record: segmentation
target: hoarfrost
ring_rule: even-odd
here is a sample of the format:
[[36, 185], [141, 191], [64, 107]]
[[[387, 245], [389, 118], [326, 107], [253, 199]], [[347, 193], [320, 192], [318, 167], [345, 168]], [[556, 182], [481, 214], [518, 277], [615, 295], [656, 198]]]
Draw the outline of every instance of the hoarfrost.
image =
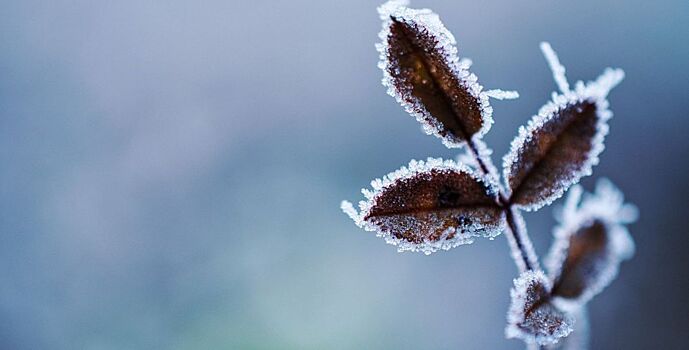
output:
[[500, 100], [511, 99], [515, 99], [519, 98], [519, 94], [517, 91], [513, 91], [496, 89], [492, 89], [485, 92], [489, 97], [494, 98]]
[[392, 14], [399, 9], [408, 6], [410, 2], [409, 0], [390, 0], [383, 4], [378, 7], [378, 12], [381, 20], [385, 21], [389, 19]]
[[[526, 259], [531, 267], [536, 270], [540, 270], [540, 266], [537, 255], [533, 246], [533, 245], [528, 236], [526, 224], [519, 210], [510, 209], [512, 217], [517, 228], [513, 233], [513, 235], [507, 235], [508, 242], [510, 246], [511, 254], [520, 271], [525, 272], [528, 268], [522, 258], [522, 254], [524, 254]], [[517, 244], [516, 236], [518, 236], [521, 243], [521, 247]]]
[[635, 221], [638, 216], [638, 211], [635, 206], [624, 202], [623, 194], [607, 179], [600, 179], [597, 184], [595, 193], [582, 195], [582, 190], [580, 186], [573, 187], [568, 196], [564, 206], [555, 214], [560, 224], [554, 231], [555, 240], [546, 259], [546, 264], [551, 278], [554, 282], [553, 294], [563, 299], [574, 308], [584, 304], [608, 285], [617, 275], [620, 263], [634, 255], [634, 243], [627, 229], [624, 225]]
[[574, 320], [569, 314], [561, 310], [550, 301], [550, 284], [544, 273], [540, 269], [523, 272], [514, 282], [514, 286], [511, 292], [511, 303], [507, 318], [508, 322], [505, 332], [508, 338], [519, 338], [528, 343], [535, 343], [539, 345], [545, 345], [557, 343], [559, 339], [571, 333]]
[[[499, 188], [499, 175], [498, 171], [493, 164], [491, 158], [493, 150], [488, 147], [482, 139], [476, 139], [472, 141], [476, 152], [475, 155], [469, 147], [462, 147], [456, 158], [457, 163], [465, 164], [479, 173], [486, 173], [486, 177], [490, 179], [497, 188]], [[479, 162], [478, 159], [482, 159], [483, 168]]]
[[366, 230], [375, 232], [388, 243], [397, 246], [399, 251], [419, 251], [429, 254], [438, 250], [447, 250], [459, 245], [472, 243], [476, 237], [494, 237], [500, 234], [505, 224], [505, 216], [503, 211], [497, 204], [498, 186], [488, 178], [479, 174], [467, 166], [447, 160], [429, 158], [426, 162], [412, 160], [409, 165], [371, 182], [372, 190], [362, 190], [367, 200], [360, 202], [358, 212], [350, 202], [342, 201], [341, 209], [360, 227]]
[[492, 90], [484, 92], [476, 76], [469, 71], [471, 60], [458, 58], [455, 38], [444, 26], [437, 15], [428, 9], [409, 9], [407, 1], [394, 0], [381, 5], [378, 9], [383, 25], [379, 36], [382, 42], [376, 45], [380, 58], [379, 67], [383, 70], [384, 76], [381, 83], [388, 88], [388, 93], [392, 96], [412, 115], [422, 124], [425, 133], [439, 137], [448, 148], [457, 148], [470, 139], [480, 139], [490, 128], [493, 122], [489, 97], [504, 99], [515, 98], [519, 95], [513, 91]]
[[587, 309], [583, 306], [570, 312], [576, 321], [573, 326], [573, 331], [559, 343], [547, 346], [546, 349], [551, 350], [588, 350], [590, 327]]
[[560, 91], [564, 94], [569, 92], [569, 85], [567, 81], [565, 73], [566, 71], [565, 67], [560, 63], [556, 53], [554, 51], [551, 46], [548, 42], [541, 42], [540, 47], [553, 74], [553, 77]]
[[456, 162], [460, 164], [463, 164], [469, 167], [474, 171], [480, 171], [480, 164], [479, 164], [474, 156], [469, 149], [465, 147], [466, 148], [462, 148], [462, 150], [456, 157]]
[[579, 80], [575, 85], [575, 90], [570, 90], [564, 75], [564, 70], [549, 44], [543, 43], [541, 47], [553, 71], [553, 74], [562, 94], [553, 93], [552, 100], [545, 104], [525, 127], [520, 127], [518, 136], [512, 141], [510, 151], [503, 159], [503, 174], [508, 186], [512, 190], [513, 202], [524, 210], [533, 211], [551, 203], [558, 198], [572, 185], [578, 182], [581, 177], [591, 175], [593, 166], [599, 162], [598, 156], [604, 149], [603, 141], [608, 132], [608, 121], [612, 116], [607, 99], [608, 92], [624, 78], [624, 72], [619, 69], [608, 69], [595, 81], [585, 84]]

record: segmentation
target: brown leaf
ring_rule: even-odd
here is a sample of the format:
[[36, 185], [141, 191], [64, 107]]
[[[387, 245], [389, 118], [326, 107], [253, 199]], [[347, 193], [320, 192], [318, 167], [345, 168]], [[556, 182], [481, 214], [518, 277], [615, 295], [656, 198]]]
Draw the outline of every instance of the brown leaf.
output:
[[596, 279], [611, 262], [611, 258], [607, 251], [608, 241], [607, 232], [607, 228], [603, 222], [597, 220], [582, 228], [570, 237], [568, 253], [559, 277], [554, 284], [553, 294], [565, 298], [569, 298], [573, 299], [581, 296], [585, 289], [590, 286], [592, 281]]
[[510, 162], [505, 174], [512, 192], [511, 202], [528, 209], [542, 206], [560, 196], [571, 184], [576, 182], [583, 175], [590, 173], [594, 149], [596, 145], [596, 136], [599, 132], [601, 119], [597, 112], [597, 105], [589, 100], [565, 105], [544, 118], [537, 118], [531, 123], [525, 137], [520, 137], [513, 147], [514, 161]]
[[506, 329], [507, 338], [520, 338], [526, 341], [544, 345], [556, 343], [559, 339], [568, 335], [572, 330], [574, 319], [551, 302], [548, 280], [543, 272], [539, 271], [529, 271], [522, 273], [519, 278], [514, 280], [514, 287], [511, 292], [512, 301], [508, 315], [508, 325]]
[[361, 212], [357, 214], [348, 202], [343, 205], [343, 209], [362, 227], [370, 231], [376, 231], [390, 243], [397, 245], [400, 250], [422, 251], [427, 253], [473, 242], [474, 238], [479, 236], [492, 237], [500, 233], [504, 225], [505, 218], [504, 213], [497, 203], [497, 188], [483, 177], [472, 172], [468, 167], [449, 161], [430, 159], [426, 162], [411, 162], [408, 168], [404, 168], [387, 176], [383, 180], [373, 181], [374, 192], [365, 191], [369, 201], [360, 202]]
[[398, 99], [401, 104], [424, 125], [426, 131], [440, 137], [448, 147], [457, 147], [474, 135], [486, 133], [492, 122], [487, 94], [481, 92], [481, 86], [475, 83], [476, 77], [468, 72], [467, 67], [459, 64], [453, 37], [442, 24], [436, 15], [428, 10], [415, 10], [401, 7], [384, 14], [384, 27], [381, 33], [383, 43], [378, 46], [381, 56], [381, 66], [385, 72], [384, 84], [390, 87], [389, 93]]
[[611, 282], [616, 275], [621, 261], [630, 257], [634, 251], [633, 242], [627, 230], [621, 223], [632, 221], [636, 216], [634, 207], [624, 203], [619, 191], [606, 181], [600, 181], [595, 194], [585, 197], [584, 201], [579, 205], [581, 191], [580, 187], [575, 187], [571, 192], [561, 215], [561, 225], [555, 229], [556, 240], [547, 259], [549, 268], [554, 281], [552, 295], [581, 304], [586, 302]]
[[598, 164], [598, 156], [604, 148], [603, 141], [608, 131], [607, 121], [613, 114], [608, 110], [607, 93], [623, 79], [624, 73], [620, 70], [607, 69], [596, 81], [585, 84], [577, 81], [575, 91], [570, 91], [564, 75], [564, 69], [560, 64], [550, 46], [545, 42], [542, 46], [553, 70], [555, 78], [563, 91], [561, 95], [554, 94], [553, 100], [542, 107], [538, 114], [531, 119], [527, 127], [520, 128], [519, 135], [512, 143], [510, 152], [504, 157], [503, 170], [504, 176], [511, 191], [511, 203], [525, 210], [536, 210], [560, 197], [569, 187], [579, 181], [581, 177], [591, 175], [593, 165]]

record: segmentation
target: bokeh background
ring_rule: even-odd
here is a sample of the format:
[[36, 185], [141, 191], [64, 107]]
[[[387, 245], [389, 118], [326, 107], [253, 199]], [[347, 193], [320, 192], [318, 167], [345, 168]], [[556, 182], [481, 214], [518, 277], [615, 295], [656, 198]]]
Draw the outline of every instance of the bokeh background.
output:
[[[517, 274], [504, 237], [431, 255], [400, 253], [369, 233], [359, 230], [339, 209], [340, 199], [360, 200], [359, 188], [415, 158], [453, 157], [455, 153], [419, 131], [419, 126], [384, 92], [374, 46], [380, 26], [373, 1], [147, 1], [25, 0], [0, 3], [0, 349], [521, 349], [521, 341], [503, 339], [511, 281]], [[625, 68], [628, 78], [609, 96], [614, 114], [606, 149], [594, 176], [611, 178], [641, 210], [641, 219], [630, 228], [637, 243], [637, 257], [623, 265], [619, 279], [590, 303], [593, 349], [689, 349], [688, 128], [689, 3], [685, 0], [641, 1], [421, 1], [412, 5], [433, 8], [459, 40], [460, 54], [474, 59], [474, 70], [484, 87], [518, 89], [522, 97], [518, 101], [494, 102], [496, 123], [486, 139], [494, 148], [497, 163], [516, 131], [548, 98], [555, 85], [537, 46], [540, 40], [550, 40], [568, 69], [569, 80], [595, 78], [608, 64]], [[538, 253], [547, 252], [554, 223], [550, 208], [526, 216]], [[594, 178], [582, 182], [591, 190]]]

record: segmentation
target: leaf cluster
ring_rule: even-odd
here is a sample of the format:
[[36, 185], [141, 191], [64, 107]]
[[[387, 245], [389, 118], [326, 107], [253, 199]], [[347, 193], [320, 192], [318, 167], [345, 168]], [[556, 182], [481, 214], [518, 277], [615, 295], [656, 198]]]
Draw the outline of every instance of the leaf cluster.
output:
[[[401, 251], [420, 251], [427, 254], [474, 242], [479, 237], [493, 238], [503, 232], [507, 234], [515, 261], [521, 272], [511, 293], [512, 302], [508, 316], [507, 336], [522, 338], [528, 343], [542, 345], [553, 344], [570, 333], [577, 315], [585, 315], [584, 304], [614, 279], [620, 262], [633, 254], [633, 242], [624, 225], [636, 218], [635, 207], [624, 203], [619, 191], [608, 181], [600, 181], [596, 192], [582, 197], [582, 189], [577, 184], [582, 177], [590, 175], [598, 160], [611, 116], [607, 95], [624, 77], [623, 70], [607, 68], [596, 80], [586, 83], [578, 80], [571, 89], [565, 75], [565, 69], [548, 43], [542, 43], [541, 47], [559, 89], [528, 123], [521, 127], [502, 163], [502, 179], [490, 158], [492, 152], [481, 139], [493, 125], [491, 99], [513, 99], [519, 96], [515, 91], [485, 90], [471, 70], [471, 59], [459, 59], [455, 38], [444, 26], [437, 15], [428, 9], [410, 9], [406, 1], [391, 0], [378, 8], [383, 25], [377, 47], [384, 76], [383, 84], [406, 111], [420, 122], [425, 132], [438, 138], [449, 148], [463, 148], [456, 161], [429, 158], [425, 161], [411, 161], [409, 165], [373, 181], [370, 189], [361, 190], [365, 197], [356, 210], [351, 203], [344, 201], [341, 206], [360, 228], [374, 232]], [[542, 270], [529, 239], [520, 211], [535, 211], [554, 202], [569, 190], [570, 195], [559, 215], [560, 225], [554, 230], [555, 240], [547, 259], [548, 275]]]

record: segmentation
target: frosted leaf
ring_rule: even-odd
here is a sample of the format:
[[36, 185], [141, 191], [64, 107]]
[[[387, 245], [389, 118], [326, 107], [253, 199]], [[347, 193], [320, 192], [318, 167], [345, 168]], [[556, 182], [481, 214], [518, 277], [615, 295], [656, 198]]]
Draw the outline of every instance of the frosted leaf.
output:
[[582, 305], [596, 295], [614, 279], [618, 272], [620, 263], [634, 255], [634, 243], [624, 224], [633, 222], [638, 215], [635, 206], [625, 203], [622, 194], [607, 180], [603, 179], [598, 181], [595, 193], [585, 195], [581, 201], [581, 189], [578, 185], [570, 191], [565, 205], [557, 215], [560, 225], [554, 229], [555, 241], [552, 246], [546, 261], [551, 278], [554, 282], [553, 295], [563, 299], [575, 306]]
[[560, 309], [551, 302], [550, 295], [550, 286], [548, 280], [541, 270], [523, 272], [514, 282], [514, 287], [511, 291], [511, 303], [508, 315], [508, 324], [505, 332], [508, 338], [522, 338], [525, 342], [543, 345], [557, 343], [561, 337], [565, 337], [571, 332], [574, 319], [568, 314]]
[[564, 71], [549, 45], [543, 44], [543, 48], [560, 88], [564, 90], [561, 95], [554, 93], [552, 100], [540, 109], [538, 114], [531, 119], [526, 127], [520, 127], [518, 136], [512, 141], [510, 151], [503, 159], [503, 173], [509, 188], [512, 192], [511, 201], [517, 206], [526, 210], [536, 210], [560, 197], [572, 185], [579, 181], [581, 177], [591, 175], [593, 166], [599, 162], [598, 156], [604, 149], [603, 141], [608, 132], [608, 121], [612, 116], [607, 99], [608, 92], [623, 79], [624, 74], [621, 70], [607, 69], [596, 81], [587, 83], [577, 82], [573, 91], [569, 91], [569, 85], [561, 81], [564, 77]]
[[505, 226], [505, 215], [497, 203], [497, 185], [474, 171], [467, 166], [450, 161], [430, 158], [426, 161], [411, 161], [408, 166], [387, 175], [383, 178], [372, 181], [373, 190], [362, 190], [367, 200], [360, 202], [358, 213], [352, 204], [346, 201], [342, 203], [342, 209], [363, 229], [375, 232], [389, 243], [397, 246], [399, 251], [420, 251], [429, 254], [440, 249], [446, 250], [462, 244], [472, 243], [476, 237], [496, 237]]
[[[437, 14], [427, 9], [410, 9], [406, 7], [407, 1], [389, 1], [378, 8], [383, 24], [383, 28], [379, 35], [382, 41], [377, 47], [380, 55], [379, 67], [384, 71], [383, 85], [388, 87], [388, 93], [392, 96], [412, 115], [421, 123], [425, 132], [439, 137], [448, 148], [459, 147], [466, 141], [472, 138], [478, 139], [488, 131], [492, 123], [492, 108], [489, 103], [489, 95], [477, 81], [477, 77], [468, 70], [471, 64], [470, 60], [458, 58], [455, 37], [444, 27]], [[516, 93], [494, 90], [491, 94], [497, 98], [515, 98]]]

